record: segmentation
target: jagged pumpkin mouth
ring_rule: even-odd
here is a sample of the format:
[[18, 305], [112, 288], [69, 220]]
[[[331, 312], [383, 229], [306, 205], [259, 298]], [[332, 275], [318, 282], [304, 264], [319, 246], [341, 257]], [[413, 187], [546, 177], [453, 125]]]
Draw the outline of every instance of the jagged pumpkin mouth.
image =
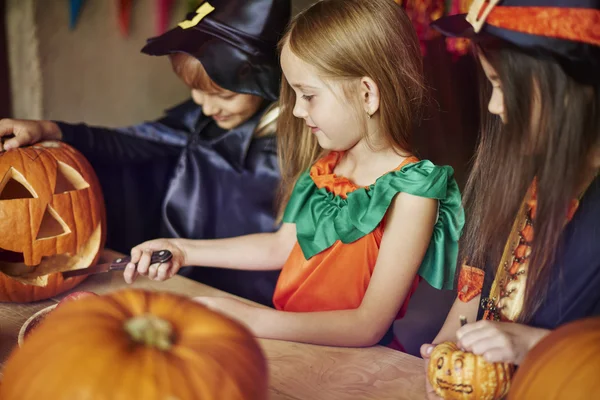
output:
[[438, 386], [444, 390], [449, 390], [461, 393], [465, 393], [469, 394], [473, 392], [473, 390], [472, 385], [460, 384], [453, 384], [445, 381], [439, 378], [436, 378], [436, 379]]
[[98, 224], [86, 243], [81, 246], [77, 254], [66, 253], [43, 257], [40, 264], [33, 266], [29, 266], [24, 263], [23, 253], [8, 251], [0, 248], [0, 274], [3, 274], [23, 283], [38, 286], [46, 286], [50, 274], [74, 270], [89, 267], [100, 250], [101, 236], [101, 224]]

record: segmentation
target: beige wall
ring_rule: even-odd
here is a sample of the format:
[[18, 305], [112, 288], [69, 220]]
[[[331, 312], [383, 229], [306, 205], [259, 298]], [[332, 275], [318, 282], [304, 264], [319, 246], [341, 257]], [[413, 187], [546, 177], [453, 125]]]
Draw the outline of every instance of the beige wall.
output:
[[[116, 20], [118, 2], [107, 0], [85, 0], [75, 31], [69, 31], [69, 0], [7, 0], [7, 24], [13, 98], [13, 115], [17, 118], [41, 118], [115, 126], [121, 126], [160, 116], [163, 110], [188, 97], [188, 90], [171, 71], [168, 60], [163, 57], [151, 57], [139, 53], [147, 38], [155, 35], [155, 0], [135, 0], [133, 8], [130, 36], [124, 39], [119, 33]], [[178, 22], [185, 14], [186, 0], [176, 0], [172, 23]], [[314, 1], [311, 0], [293, 0], [294, 11], [298, 11]]]

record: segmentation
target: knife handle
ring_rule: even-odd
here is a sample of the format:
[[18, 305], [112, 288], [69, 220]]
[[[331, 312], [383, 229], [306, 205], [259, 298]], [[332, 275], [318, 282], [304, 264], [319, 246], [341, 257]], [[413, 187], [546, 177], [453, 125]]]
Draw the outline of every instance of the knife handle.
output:
[[[154, 251], [151, 256], [151, 260], [150, 264], [156, 264], [165, 262], [169, 261], [172, 257], [172, 253], [167, 250]], [[124, 269], [129, 262], [131, 262], [131, 256], [125, 256], [127, 257], [118, 258], [113, 261], [109, 270]]]

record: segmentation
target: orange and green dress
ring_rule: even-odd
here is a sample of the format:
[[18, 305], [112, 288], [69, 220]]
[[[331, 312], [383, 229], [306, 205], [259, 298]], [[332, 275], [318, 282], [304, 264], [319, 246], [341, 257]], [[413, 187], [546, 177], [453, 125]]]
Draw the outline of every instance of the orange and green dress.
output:
[[[398, 168], [383, 175], [373, 184], [367, 187], [359, 187], [346, 178], [335, 175], [333, 171], [344, 153], [330, 152], [318, 161], [307, 171], [297, 181], [283, 218], [284, 222], [296, 224], [297, 242], [283, 268], [274, 293], [273, 303], [278, 310], [304, 312], [355, 309], [360, 306], [372, 276], [385, 226], [386, 213], [394, 197], [401, 192], [439, 200], [438, 215], [431, 241], [409, 294], [399, 312], [398, 319], [403, 316], [410, 297], [421, 277], [437, 289], [452, 289], [458, 249], [458, 242], [464, 223], [464, 218], [459, 189], [453, 177], [453, 168], [446, 166], [436, 166], [429, 161], [420, 161], [414, 157], [406, 159]], [[389, 344], [393, 338], [391, 328], [380, 344]]]

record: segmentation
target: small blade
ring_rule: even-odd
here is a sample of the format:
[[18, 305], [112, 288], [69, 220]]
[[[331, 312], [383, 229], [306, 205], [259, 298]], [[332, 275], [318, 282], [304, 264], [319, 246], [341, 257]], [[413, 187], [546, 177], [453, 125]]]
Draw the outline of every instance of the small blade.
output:
[[[113, 262], [100, 264], [86, 268], [85, 268], [62, 272], [63, 278], [66, 279], [71, 277], [101, 273], [116, 270], [124, 270], [127, 265], [131, 260], [130, 256], [120, 258], [116, 258]], [[162, 250], [151, 253], [151, 264], [154, 264], [166, 262], [172, 258], [172, 253], [167, 250]]]
[[[104, 272], [108, 272], [111, 268], [112, 263], [105, 263], [103, 264], [99, 264], [91, 267], [62, 272], [64, 280], [65, 279], [76, 276], [86, 275], [100, 273]], [[118, 268], [113, 268], [116, 269]]]

